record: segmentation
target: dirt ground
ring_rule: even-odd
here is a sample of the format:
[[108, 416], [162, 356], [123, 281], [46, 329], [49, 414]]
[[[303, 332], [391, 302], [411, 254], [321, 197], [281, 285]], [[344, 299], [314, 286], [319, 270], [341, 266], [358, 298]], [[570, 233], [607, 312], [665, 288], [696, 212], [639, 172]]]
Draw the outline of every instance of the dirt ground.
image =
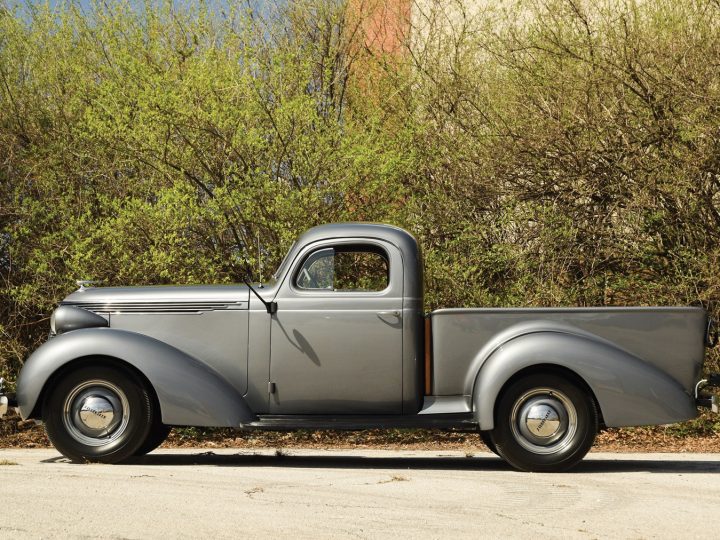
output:
[[[470, 453], [487, 449], [477, 433], [453, 432], [438, 432], [423, 430], [369, 430], [354, 432], [330, 431], [264, 432], [256, 431], [248, 432], [226, 429], [175, 428], [161, 448], [203, 447], [208, 448], [289, 448], [346, 449], [360, 448], [418, 450], [461, 450]], [[598, 452], [674, 452], [713, 453], [720, 452], [720, 423], [715, 416], [704, 415], [693, 421], [675, 425], [641, 428], [608, 429], [598, 435], [593, 451]], [[42, 426], [32, 421], [23, 421], [13, 414], [0, 422], [0, 448], [47, 448], [51, 446]]]

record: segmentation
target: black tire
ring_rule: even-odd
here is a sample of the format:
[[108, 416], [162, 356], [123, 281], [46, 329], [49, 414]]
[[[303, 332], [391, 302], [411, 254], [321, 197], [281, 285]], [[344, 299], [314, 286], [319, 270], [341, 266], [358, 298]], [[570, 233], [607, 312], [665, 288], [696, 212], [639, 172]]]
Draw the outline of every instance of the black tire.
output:
[[148, 437], [154, 415], [153, 399], [142, 381], [130, 371], [111, 366], [86, 366], [73, 371], [63, 376], [48, 393], [43, 404], [43, 418], [48, 436], [57, 450], [74, 462], [89, 462], [118, 463], [132, 456]]
[[151, 452], [161, 445], [165, 441], [171, 430], [171, 426], [166, 425], [161, 422], [159, 414], [156, 414], [152, 425], [146, 439], [134, 453], [135, 456], [142, 456]]
[[538, 374], [525, 377], [514, 382], [503, 392], [497, 404], [495, 414], [495, 427], [489, 434], [499, 456], [515, 468], [524, 471], [549, 472], [566, 471], [580, 462], [592, 446], [598, 431], [598, 415], [594, 400], [584, 389], [563, 377], [551, 374]]
[[499, 455], [495, 444], [492, 439], [489, 431], [479, 431], [480, 435], [483, 442], [493, 454]]

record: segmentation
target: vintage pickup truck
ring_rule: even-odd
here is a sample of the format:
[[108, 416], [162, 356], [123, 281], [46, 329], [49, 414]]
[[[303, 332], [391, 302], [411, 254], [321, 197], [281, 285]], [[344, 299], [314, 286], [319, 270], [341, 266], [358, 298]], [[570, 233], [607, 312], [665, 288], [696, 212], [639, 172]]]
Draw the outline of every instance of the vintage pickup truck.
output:
[[442, 309], [424, 315], [421, 253], [414, 237], [400, 228], [377, 224], [350, 223], [319, 226], [306, 232], [295, 243], [267, 285], [100, 288], [83, 286], [60, 303], [51, 320], [51, 338], [26, 361], [17, 383], [17, 396], [2, 396], [2, 415], [9, 405], [18, 407], [22, 418], [43, 419], [50, 439], [59, 451], [74, 461], [119, 462], [151, 451], [165, 439], [171, 426], [210, 426], [276, 430], [321, 429], [412, 428], [479, 430], [488, 446], [517, 470], [564, 471], [579, 462], [591, 447], [599, 428], [673, 423], [696, 417], [698, 405], [715, 406], [714, 397], [703, 393], [720, 382], [716, 375], [700, 381], [705, 351], [713, 333], [706, 311], [696, 307], [521, 309]]

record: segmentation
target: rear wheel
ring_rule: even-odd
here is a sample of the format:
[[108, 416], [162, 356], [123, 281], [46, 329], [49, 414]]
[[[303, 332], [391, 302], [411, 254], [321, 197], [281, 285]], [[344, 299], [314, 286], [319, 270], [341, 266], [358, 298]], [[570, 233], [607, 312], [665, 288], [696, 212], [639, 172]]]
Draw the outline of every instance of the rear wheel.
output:
[[155, 420], [148, 434], [148, 437], [134, 453], [135, 456], [142, 456], [151, 452], [161, 445], [165, 441], [171, 430], [171, 426], [163, 424], [160, 420], [160, 415], [156, 413]]
[[495, 427], [489, 434], [499, 455], [515, 468], [527, 471], [561, 471], [568, 470], [582, 460], [593, 444], [598, 428], [598, 416], [594, 400], [576, 384], [559, 375], [531, 375], [514, 382], [504, 391], [497, 404]]
[[64, 376], [47, 395], [43, 405], [43, 416], [48, 436], [53, 444], [63, 455], [76, 462], [95, 462], [114, 463], [119, 462], [133, 455], [147, 438], [150, 430], [154, 413], [153, 401], [143, 382], [130, 372], [113, 366], [88, 366], [73, 371]]

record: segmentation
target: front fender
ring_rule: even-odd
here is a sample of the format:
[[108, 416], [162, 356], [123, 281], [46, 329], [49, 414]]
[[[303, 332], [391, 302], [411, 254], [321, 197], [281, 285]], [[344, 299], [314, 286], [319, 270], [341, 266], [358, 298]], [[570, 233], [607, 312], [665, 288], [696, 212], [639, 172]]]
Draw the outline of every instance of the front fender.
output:
[[504, 385], [513, 375], [526, 368], [538, 365], [552, 365], [566, 368], [581, 377], [594, 393], [607, 426], [616, 427], [672, 423], [693, 418], [697, 415], [694, 399], [685, 392], [680, 383], [655, 367], [599, 338], [595, 340], [590, 337], [552, 331], [534, 333], [518, 336], [495, 349], [484, 359], [478, 359], [477, 363], [481, 366], [474, 380], [473, 399], [475, 415], [481, 430], [488, 430], [494, 428], [494, 409], [496, 401]]
[[17, 384], [18, 405], [22, 418], [28, 418], [36, 407], [38, 399], [51, 376], [68, 363], [81, 358], [97, 356], [111, 357], [127, 362], [143, 374], [154, 388], [159, 401], [163, 423], [170, 425], [236, 427], [243, 423], [254, 421], [255, 417], [239, 393], [223, 378], [211, 368], [183, 352], [165, 343], [144, 335], [128, 331], [106, 328], [89, 328], [72, 331], [49, 340], [33, 353], [22, 368]]

